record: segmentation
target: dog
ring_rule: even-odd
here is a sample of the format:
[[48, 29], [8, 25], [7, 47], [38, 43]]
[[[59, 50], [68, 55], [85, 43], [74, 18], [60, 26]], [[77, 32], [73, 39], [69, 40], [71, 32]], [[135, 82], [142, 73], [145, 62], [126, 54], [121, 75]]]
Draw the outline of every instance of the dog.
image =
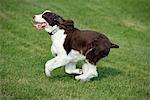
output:
[[[76, 74], [75, 79], [78, 80], [84, 81], [88, 81], [93, 78], [98, 76], [96, 65], [99, 60], [105, 57], [109, 54], [111, 48], [119, 48], [119, 46], [118, 45], [111, 42], [110, 41], [104, 34], [95, 31], [87, 30], [80, 30], [74, 27], [74, 22], [71, 20], [66, 20], [64, 19], [60, 16], [55, 13], [48, 10], [47, 10], [42, 13], [37, 15], [32, 16], [35, 22], [34, 27], [40, 30], [40, 29], [44, 29], [48, 32], [51, 37], [52, 43], [51, 49], [52, 55], [55, 57], [52, 59], [47, 61], [45, 65], [45, 73], [47, 77], [51, 76], [51, 72], [55, 69], [62, 66], [65, 66], [65, 72], [69, 74]], [[77, 69], [76, 67], [76, 63], [81, 60], [83, 60], [84, 64], [82, 65], [82, 69]]]

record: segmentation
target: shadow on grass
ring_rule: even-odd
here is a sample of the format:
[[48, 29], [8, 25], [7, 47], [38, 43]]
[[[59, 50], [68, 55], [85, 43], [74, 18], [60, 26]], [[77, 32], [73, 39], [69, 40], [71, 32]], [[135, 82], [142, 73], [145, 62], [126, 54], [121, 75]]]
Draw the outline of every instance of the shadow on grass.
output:
[[64, 72], [61, 73], [60, 71], [59, 75], [57, 72], [57, 75], [52, 75], [50, 78], [50, 80], [60, 80], [69, 79], [73, 79], [74, 81], [74, 76], [75, 78], [76, 74], [68, 74]]
[[[110, 76], [116, 76], [122, 73], [121, 72], [121, 71], [117, 69], [109, 67], [105, 67], [101, 68], [98, 67], [97, 69], [99, 76], [95, 78], [92, 79], [92, 81], [104, 79], [102, 78], [106, 78]], [[71, 74], [67, 74], [63, 72], [61, 73], [60, 73], [57, 75], [51, 75], [53, 76], [49, 79], [56, 80], [72, 79], [71, 80], [73, 79], [74, 81], [74, 77], [77, 75], [73, 74], [69, 75]]]
[[97, 69], [99, 76], [97, 78], [91, 79], [94, 80], [100, 80], [104, 78], [106, 78], [110, 76], [116, 76], [122, 73], [121, 72], [121, 71], [117, 69], [109, 67], [104, 67], [102, 68], [97, 68]]

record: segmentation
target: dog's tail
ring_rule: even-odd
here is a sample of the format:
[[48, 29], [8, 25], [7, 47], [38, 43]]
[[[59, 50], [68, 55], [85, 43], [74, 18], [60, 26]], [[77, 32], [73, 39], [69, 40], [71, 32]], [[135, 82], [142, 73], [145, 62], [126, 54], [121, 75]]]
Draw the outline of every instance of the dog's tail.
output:
[[120, 47], [116, 44], [112, 43], [111, 44], [110, 48], [118, 48]]

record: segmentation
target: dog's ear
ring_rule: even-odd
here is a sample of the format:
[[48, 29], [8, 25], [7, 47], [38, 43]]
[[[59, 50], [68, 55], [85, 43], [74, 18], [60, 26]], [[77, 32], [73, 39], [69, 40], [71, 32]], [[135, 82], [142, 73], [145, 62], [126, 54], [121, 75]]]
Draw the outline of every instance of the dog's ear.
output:
[[54, 21], [58, 23], [59, 24], [63, 24], [63, 20], [64, 21], [61, 17], [57, 17], [53, 19], [55, 20]]
[[65, 29], [65, 30], [69, 30], [73, 28], [74, 28], [74, 22], [71, 20], [65, 20], [61, 18], [59, 18], [57, 19], [58, 25], [59, 27]]
[[56, 24], [57, 25], [62, 29], [64, 29], [66, 34], [71, 33], [74, 31], [74, 22], [71, 20], [65, 20], [61, 17], [59, 16], [54, 19], [54, 20]]
[[60, 25], [64, 27], [70, 26], [74, 27], [74, 22], [71, 20], [65, 20], [59, 17], [60, 18], [56, 18], [55, 21], [57, 21], [59, 25]]
[[71, 20], [65, 20], [64, 23], [66, 26], [74, 26], [74, 22]]
[[60, 17], [55, 17], [57, 18], [54, 18], [55, 23], [61, 28], [65, 29], [64, 21], [65, 20]]

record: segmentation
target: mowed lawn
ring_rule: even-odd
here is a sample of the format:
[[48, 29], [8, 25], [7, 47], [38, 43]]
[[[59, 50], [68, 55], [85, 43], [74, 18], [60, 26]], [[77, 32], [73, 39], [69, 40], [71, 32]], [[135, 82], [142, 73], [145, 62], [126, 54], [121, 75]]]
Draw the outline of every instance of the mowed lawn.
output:
[[[150, 99], [150, 0], [0, 0], [0, 100], [13, 100], [17, 99], [22, 100], [146, 100]], [[43, 30], [36, 30], [32, 25], [32, 15], [40, 13], [46, 9], [53, 11], [62, 16], [66, 19], [70, 19], [74, 20], [76, 27], [80, 29], [89, 29], [98, 31], [103, 33], [108, 36], [111, 41], [119, 45], [121, 48], [111, 50], [109, 56], [100, 61], [97, 65], [97, 69], [99, 74], [99, 77], [92, 80], [92, 81], [83, 83], [74, 79], [74, 75], [69, 75], [64, 72], [64, 67], [59, 68], [53, 71], [51, 78], [47, 78], [44, 73], [44, 65], [46, 61], [52, 58], [51, 51], [50, 53], [51, 41], [49, 35]], [[76, 66], [81, 68], [82, 62]]]

